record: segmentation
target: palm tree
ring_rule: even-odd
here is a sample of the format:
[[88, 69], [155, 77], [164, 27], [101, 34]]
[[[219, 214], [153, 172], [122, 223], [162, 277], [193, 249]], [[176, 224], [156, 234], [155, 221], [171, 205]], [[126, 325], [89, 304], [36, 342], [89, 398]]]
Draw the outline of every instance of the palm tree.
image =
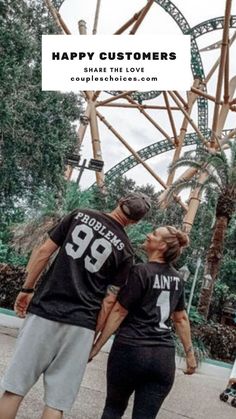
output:
[[194, 176], [191, 180], [185, 180], [181, 179], [174, 182], [167, 194], [167, 201], [174, 194], [178, 193], [182, 190], [188, 188], [198, 188], [200, 197], [205, 188], [214, 188], [217, 195], [215, 218], [212, 237], [210, 246], [207, 252], [204, 270], [204, 275], [198, 307], [198, 312], [207, 318], [211, 301], [213, 291], [223, 254], [225, 234], [231, 219], [236, 209], [236, 144], [233, 142], [228, 144], [228, 149], [219, 151], [214, 154], [209, 153], [206, 149], [198, 149], [194, 157], [190, 151], [171, 166], [170, 171], [174, 171], [178, 168], [188, 167], [195, 168], [196, 172]]

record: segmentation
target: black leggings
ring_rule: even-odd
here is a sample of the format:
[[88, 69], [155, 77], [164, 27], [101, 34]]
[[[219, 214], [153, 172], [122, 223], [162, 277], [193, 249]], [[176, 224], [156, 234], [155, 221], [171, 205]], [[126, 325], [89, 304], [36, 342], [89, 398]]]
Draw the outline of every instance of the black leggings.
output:
[[132, 419], [155, 419], [158, 412], [165, 398], [170, 391], [174, 381], [175, 369], [175, 352], [174, 348], [162, 347], [135, 347], [119, 343], [114, 343], [108, 360], [107, 375], [107, 396], [104, 411], [101, 419], [120, 419], [123, 415], [127, 407], [130, 396], [134, 391], [134, 403], [132, 415]]

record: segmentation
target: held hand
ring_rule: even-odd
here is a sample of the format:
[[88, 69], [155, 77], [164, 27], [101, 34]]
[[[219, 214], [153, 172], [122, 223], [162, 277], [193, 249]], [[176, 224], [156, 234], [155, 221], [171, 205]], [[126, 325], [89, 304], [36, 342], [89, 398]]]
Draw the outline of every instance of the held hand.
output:
[[195, 352], [189, 352], [186, 356], [186, 361], [187, 367], [185, 371], [184, 372], [185, 374], [190, 375], [194, 374], [196, 372], [197, 364], [196, 359], [194, 353]]
[[34, 293], [29, 294], [22, 292], [20, 292], [17, 297], [14, 305], [14, 309], [18, 317], [24, 318], [26, 316], [26, 312], [30, 302], [32, 300]]
[[92, 348], [90, 353], [88, 362], [92, 361], [93, 358], [98, 354], [99, 350], [99, 349], [96, 348], [96, 346], [95, 344]]

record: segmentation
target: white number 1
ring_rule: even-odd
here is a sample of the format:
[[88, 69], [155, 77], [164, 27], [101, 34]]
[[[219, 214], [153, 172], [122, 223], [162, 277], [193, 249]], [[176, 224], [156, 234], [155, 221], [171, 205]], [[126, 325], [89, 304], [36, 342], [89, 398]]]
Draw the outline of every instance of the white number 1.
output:
[[160, 317], [159, 328], [169, 329], [169, 328], [165, 323], [165, 321], [169, 318], [170, 314], [170, 291], [166, 290], [162, 291], [158, 297], [157, 301], [156, 306], [160, 308]]

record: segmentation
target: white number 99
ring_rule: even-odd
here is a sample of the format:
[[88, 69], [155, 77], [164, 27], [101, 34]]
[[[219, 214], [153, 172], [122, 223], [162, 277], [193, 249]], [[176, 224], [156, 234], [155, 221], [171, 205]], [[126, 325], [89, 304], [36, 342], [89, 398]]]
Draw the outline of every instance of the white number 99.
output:
[[[89, 272], [93, 273], [98, 272], [112, 252], [112, 247], [111, 243], [104, 238], [100, 238], [95, 240], [91, 246], [90, 250], [91, 252], [91, 257], [87, 255], [85, 258], [85, 267]], [[67, 243], [65, 247], [66, 253], [74, 259], [80, 258], [88, 247], [90, 243], [94, 236], [93, 230], [88, 226], [84, 224], [75, 227], [72, 233], [72, 237], [73, 243]]]

